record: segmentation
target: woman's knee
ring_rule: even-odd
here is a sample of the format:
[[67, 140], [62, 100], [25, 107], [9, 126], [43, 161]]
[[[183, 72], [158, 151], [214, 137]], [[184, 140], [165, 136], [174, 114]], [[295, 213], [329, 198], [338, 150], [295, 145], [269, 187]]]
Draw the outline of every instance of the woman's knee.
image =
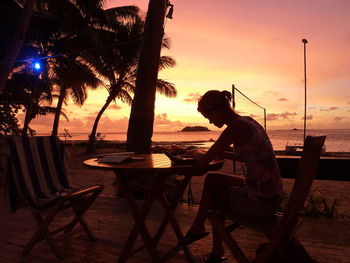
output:
[[212, 207], [209, 209], [216, 210], [227, 210], [229, 207], [229, 196], [230, 198], [229, 191], [230, 187], [223, 186], [225, 187], [221, 187], [214, 190], [216, 191], [213, 191], [212, 202]]
[[235, 185], [240, 186], [244, 185], [244, 179], [239, 177], [228, 174], [220, 173], [208, 173], [205, 180], [204, 184], [208, 186], [206, 187], [214, 187], [229, 186], [227, 185], [233, 186]]
[[223, 178], [227, 176], [228, 175], [217, 173], [208, 173], [205, 179], [204, 185], [205, 183], [205, 185], [213, 187], [222, 185], [224, 182]]

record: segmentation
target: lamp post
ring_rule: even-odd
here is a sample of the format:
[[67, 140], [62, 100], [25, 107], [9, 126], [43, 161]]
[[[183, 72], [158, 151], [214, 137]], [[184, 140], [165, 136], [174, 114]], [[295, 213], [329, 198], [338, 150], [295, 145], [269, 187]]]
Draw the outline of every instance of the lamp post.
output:
[[304, 127], [303, 140], [305, 143], [306, 133], [306, 122], [307, 104], [307, 86], [306, 69], [306, 44], [308, 43], [307, 39], [302, 39], [303, 44], [304, 48]]

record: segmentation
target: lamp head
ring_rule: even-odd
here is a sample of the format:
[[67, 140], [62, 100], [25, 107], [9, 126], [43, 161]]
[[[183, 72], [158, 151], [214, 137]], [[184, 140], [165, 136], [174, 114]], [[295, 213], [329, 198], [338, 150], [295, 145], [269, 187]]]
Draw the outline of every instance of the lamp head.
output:
[[41, 69], [41, 65], [39, 61], [35, 61], [33, 64], [34, 69], [38, 71], [42, 70]]
[[308, 43], [307, 39], [302, 39], [302, 41], [304, 44]]

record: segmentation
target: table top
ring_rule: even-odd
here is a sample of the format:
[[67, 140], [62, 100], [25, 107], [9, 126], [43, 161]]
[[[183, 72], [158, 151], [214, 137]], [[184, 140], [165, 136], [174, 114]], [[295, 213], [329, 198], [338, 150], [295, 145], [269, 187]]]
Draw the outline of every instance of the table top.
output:
[[[196, 168], [192, 165], [188, 164], [174, 165], [170, 160], [165, 154], [157, 153], [157, 154], [154, 153], [150, 154], [136, 154], [132, 157], [140, 157], [136, 160], [129, 160], [119, 163], [103, 163], [99, 162], [99, 158], [94, 158], [86, 160], [82, 163], [86, 166], [91, 168], [111, 170], [118, 171], [138, 171], [142, 170], [145, 171], [147, 170], [155, 172], [184, 172], [198, 170], [198, 168]], [[208, 170], [216, 170], [221, 168], [224, 162], [223, 160], [213, 160], [209, 165]]]

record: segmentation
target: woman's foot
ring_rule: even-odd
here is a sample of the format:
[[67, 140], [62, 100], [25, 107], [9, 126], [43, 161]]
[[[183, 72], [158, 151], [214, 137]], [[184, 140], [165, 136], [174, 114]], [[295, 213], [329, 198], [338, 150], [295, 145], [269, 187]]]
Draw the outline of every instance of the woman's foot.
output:
[[188, 245], [205, 237], [210, 234], [208, 233], [210, 232], [205, 232], [205, 231], [201, 233], [196, 233], [191, 231], [191, 230], [187, 232], [187, 233], [183, 238], [183, 239], [178, 242], [179, 247], [180, 246], [184, 246]]
[[218, 256], [216, 256], [211, 253], [210, 253], [203, 258], [203, 262], [208, 263], [219, 263], [227, 260], [229, 258]]

